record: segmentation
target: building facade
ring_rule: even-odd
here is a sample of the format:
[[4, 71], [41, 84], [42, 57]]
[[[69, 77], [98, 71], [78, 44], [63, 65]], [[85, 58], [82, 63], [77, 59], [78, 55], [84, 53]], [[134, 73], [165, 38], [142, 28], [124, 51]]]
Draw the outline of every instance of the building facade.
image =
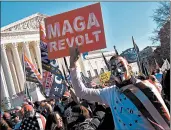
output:
[[30, 16], [13, 23], [1, 28], [1, 75], [1, 79], [3, 79], [3, 82], [1, 82], [1, 97], [2, 103], [6, 103], [10, 100], [14, 98], [17, 94], [22, 92], [24, 89], [25, 79], [25, 75], [24, 73], [22, 59], [23, 53], [25, 53], [31, 62], [42, 72], [41, 62], [40, 49], [39, 44], [40, 46], [39, 29], [39, 23], [44, 20], [45, 17], [47, 17], [46, 15], [42, 15], [42, 14], [37, 13]]

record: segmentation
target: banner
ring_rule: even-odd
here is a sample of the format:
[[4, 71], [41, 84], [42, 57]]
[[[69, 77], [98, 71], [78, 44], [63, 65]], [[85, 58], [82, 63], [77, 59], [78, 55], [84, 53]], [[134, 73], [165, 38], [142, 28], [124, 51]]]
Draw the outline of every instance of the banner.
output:
[[106, 72], [100, 75], [100, 80], [102, 83], [106, 83], [104, 82], [109, 81], [111, 73], [112, 72]]
[[40, 83], [41, 85], [42, 81], [42, 77], [40, 73], [39, 73], [37, 69], [30, 61], [26, 56], [25, 54], [24, 56], [25, 69], [26, 77], [26, 81], [35, 82], [36, 83]]
[[103, 20], [101, 10], [100, 3], [95, 4], [84, 7], [64, 13], [45, 18], [45, 24], [47, 37], [46, 38], [48, 45], [48, 57], [49, 59], [53, 59], [62, 57], [69, 56], [69, 48], [75, 46], [79, 46], [80, 50], [81, 53], [106, 48], [105, 34], [104, 33]]
[[42, 82], [44, 89], [43, 89], [46, 95], [46, 96], [50, 97], [57, 98], [61, 97], [64, 93], [66, 88], [65, 83], [63, 81], [64, 79], [62, 73], [59, 68], [59, 66], [57, 60], [49, 60], [48, 57], [47, 45], [45, 29], [43, 25], [44, 24], [40, 24], [40, 41], [41, 57], [42, 61], [43, 75], [43, 80]]

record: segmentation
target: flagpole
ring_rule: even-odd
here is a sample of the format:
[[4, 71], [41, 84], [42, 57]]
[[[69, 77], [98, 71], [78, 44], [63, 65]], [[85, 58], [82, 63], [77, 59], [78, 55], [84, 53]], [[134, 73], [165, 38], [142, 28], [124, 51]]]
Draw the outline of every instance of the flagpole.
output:
[[137, 62], [139, 69], [140, 73], [142, 73], [142, 70], [140, 62], [139, 51], [138, 47], [135, 42], [133, 37], [132, 35], [132, 40], [134, 48], [137, 54]]
[[112, 46], [114, 47], [114, 50], [117, 56], [119, 55], [118, 51], [116, 50], [116, 46]]
[[108, 70], [109, 72], [110, 70], [110, 68], [106, 58], [103, 53], [102, 51], [102, 56], [105, 63]]
[[70, 74], [70, 69], [69, 71], [68, 65], [66, 59], [66, 57], [62, 58], [64, 59], [65, 66], [69, 74]]

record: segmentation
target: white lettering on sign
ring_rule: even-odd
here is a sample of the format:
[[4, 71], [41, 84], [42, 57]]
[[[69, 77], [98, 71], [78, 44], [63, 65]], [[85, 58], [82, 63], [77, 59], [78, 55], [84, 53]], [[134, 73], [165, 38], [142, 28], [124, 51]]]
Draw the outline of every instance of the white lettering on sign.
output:
[[91, 33], [94, 35], [95, 35], [96, 42], [100, 41], [99, 40], [99, 35], [98, 34], [102, 32], [100, 31], [96, 31]]
[[74, 42], [74, 37], [72, 37], [70, 41], [67, 37], [66, 40], [66, 41], [69, 47], [72, 47]]
[[88, 33], [85, 34], [85, 38], [86, 44], [94, 43], [93, 42], [93, 40], [90, 40], [88, 36]]
[[[86, 27], [85, 25], [85, 21], [84, 20], [83, 22], [84, 18], [85, 17], [79, 16], [75, 18], [73, 22], [73, 24], [75, 31], [79, 32], [83, 31]], [[77, 23], [79, 22], [77, 21], [83, 21], [81, 22]], [[78, 26], [79, 24], [79, 28]]]
[[65, 45], [64, 47], [65, 43], [65, 40], [63, 39], [59, 40], [58, 41], [58, 46], [59, 50], [61, 50], [65, 49]]
[[92, 26], [100, 27], [100, 26], [96, 17], [94, 13], [90, 13], [89, 15], [88, 22], [87, 29], [91, 29]]
[[[65, 32], [73, 33], [73, 30], [68, 20], [64, 20], [63, 28], [62, 35], [63, 36], [67, 33]], [[58, 37], [59, 37], [59, 36], [58, 35]]]
[[53, 28], [52, 24], [50, 24], [47, 26], [48, 34], [48, 38], [51, 39], [53, 35], [53, 38], [57, 37], [56, 36], [56, 32], [59, 38], [60, 34], [60, 26], [59, 22], [56, 22]]
[[57, 51], [58, 50], [56, 46], [56, 42], [51, 42], [49, 43], [50, 47], [50, 52], [54, 51], [52, 50]]
[[71, 39], [68, 38], [64, 39], [58, 40], [58, 43], [55, 42], [57, 41], [51, 42], [49, 44], [50, 48], [50, 52], [59, 50], [63, 50], [66, 49], [66, 45], [70, 46], [68, 47], [73, 47], [74, 43], [74, 41], [76, 45], [80, 46], [84, 44], [85, 41], [85, 44], [90, 44], [94, 42], [95, 40], [95, 42], [99, 42], [100, 38], [99, 40], [99, 35], [101, 32], [101, 30], [96, 31], [92, 32], [92, 36], [94, 36], [94, 38], [92, 39], [89, 38], [89, 34], [87, 33], [84, 35], [78, 35], [75, 37], [71, 37]]
[[[72, 27], [69, 21], [70, 20], [64, 20], [63, 25], [63, 26], [61, 29], [60, 26], [59, 22], [56, 22], [54, 25], [54, 27], [52, 24], [48, 24], [47, 27], [48, 39], [56, 38], [61, 36], [65, 36], [67, 32], [71, 34], [75, 32], [74, 31], [75, 29], [76, 32], [80, 32], [85, 30], [86, 28], [86, 23], [84, 19], [85, 18], [81, 16], [77, 16], [73, 21], [73, 28]], [[100, 27], [100, 25], [94, 13], [90, 13], [88, 18], [87, 29], [91, 29], [94, 25], [96, 27]], [[62, 35], [61, 35], [60, 31], [61, 32], [62, 29]], [[74, 28], [74, 30], [73, 29]]]

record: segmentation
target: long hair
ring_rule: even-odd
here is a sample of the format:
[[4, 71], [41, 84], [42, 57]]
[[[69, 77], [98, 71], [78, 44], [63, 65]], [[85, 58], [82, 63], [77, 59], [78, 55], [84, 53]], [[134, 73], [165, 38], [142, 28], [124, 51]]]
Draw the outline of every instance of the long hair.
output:
[[50, 113], [47, 118], [46, 123], [46, 125], [45, 130], [51, 130], [52, 124], [53, 123], [55, 123], [55, 118], [54, 113]]
[[[45, 130], [51, 130], [52, 128], [52, 124], [57, 124], [56, 114], [59, 114], [57, 112], [53, 112], [49, 114], [47, 118]], [[65, 129], [63, 128], [57, 128], [56, 126], [56, 129]], [[64, 124], [63, 125], [64, 127]]]

